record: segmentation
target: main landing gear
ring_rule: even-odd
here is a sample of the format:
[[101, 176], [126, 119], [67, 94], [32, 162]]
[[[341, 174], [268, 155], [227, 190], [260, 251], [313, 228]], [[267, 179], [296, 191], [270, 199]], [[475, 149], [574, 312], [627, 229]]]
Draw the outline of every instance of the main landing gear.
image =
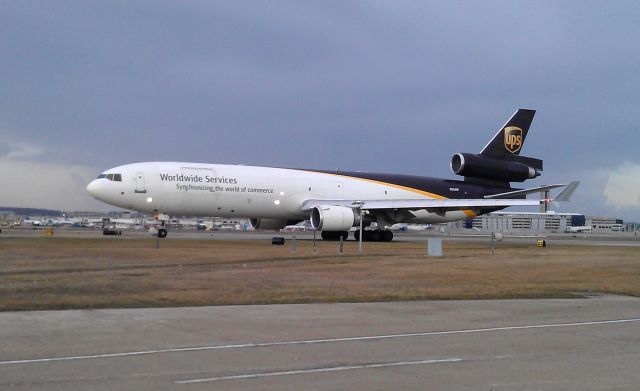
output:
[[[392, 232], [388, 230], [363, 230], [363, 241], [368, 242], [391, 242], [394, 236]], [[358, 241], [360, 232], [355, 230], [354, 234], [355, 240]]]
[[[363, 241], [368, 242], [391, 242], [393, 239], [393, 233], [388, 230], [363, 230]], [[322, 231], [321, 234], [322, 239], [326, 241], [339, 241], [341, 236], [345, 242], [349, 235], [349, 231]], [[358, 241], [359, 239], [359, 231], [355, 231], [354, 234], [355, 240]]]
[[349, 231], [322, 231], [321, 234], [322, 239], [326, 241], [339, 241], [341, 236], [345, 242], [348, 238]]

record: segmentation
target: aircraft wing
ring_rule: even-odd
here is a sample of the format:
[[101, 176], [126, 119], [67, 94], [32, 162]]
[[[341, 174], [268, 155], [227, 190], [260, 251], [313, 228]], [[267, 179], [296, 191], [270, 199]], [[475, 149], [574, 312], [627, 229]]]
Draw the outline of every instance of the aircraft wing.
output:
[[561, 187], [566, 187], [553, 201], [568, 201], [580, 183], [579, 181], [574, 181], [567, 185], [565, 184], [559, 184], [547, 185], [528, 189], [512, 191], [508, 192], [489, 195], [485, 196], [484, 199], [504, 198], [524, 196], [536, 193]]
[[496, 198], [525, 196], [529, 194], [538, 193], [544, 191], [566, 186], [568, 186], [564, 184], [556, 184], [552, 185], [547, 185], [534, 188], [513, 191], [495, 194], [485, 196], [484, 199], [494, 199]]
[[404, 210], [408, 211], [425, 210], [434, 213], [442, 213], [455, 210], [471, 210], [487, 208], [502, 208], [516, 206], [537, 206], [546, 200], [532, 199], [526, 199], [500, 198], [504, 197], [521, 197], [530, 194], [565, 186], [567, 187], [552, 201], [568, 201], [580, 182], [573, 182], [568, 185], [548, 185], [530, 189], [520, 190], [497, 194], [488, 195], [481, 199], [427, 199], [363, 200], [315, 199], [306, 200], [301, 207], [302, 211], [307, 212], [316, 207], [328, 205], [348, 207], [359, 210]]
[[401, 209], [416, 210], [420, 209], [447, 210], [463, 210], [481, 208], [506, 207], [513, 206], [533, 206], [541, 204], [539, 200], [507, 199], [452, 199], [440, 200], [434, 199], [432, 200], [429, 199], [425, 200], [376, 200], [364, 201], [360, 209], [368, 210], [391, 209]]
[[540, 200], [514, 199], [446, 199], [442, 200], [438, 199], [398, 199], [394, 200], [308, 200], [303, 203], [302, 210], [308, 211], [315, 207], [326, 205], [344, 206], [356, 209], [369, 210], [392, 210], [396, 209], [413, 210], [425, 209], [431, 211], [464, 210], [482, 208], [498, 208], [514, 206], [536, 206], [540, 204]]

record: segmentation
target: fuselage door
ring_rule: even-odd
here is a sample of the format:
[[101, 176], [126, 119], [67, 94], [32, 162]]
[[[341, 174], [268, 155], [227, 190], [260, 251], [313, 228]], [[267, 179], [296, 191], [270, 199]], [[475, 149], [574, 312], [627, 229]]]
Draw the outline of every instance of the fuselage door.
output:
[[136, 174], [136, 186], [135, 193], [146, 193], [145, 181], [144, 174], [140, 172]]

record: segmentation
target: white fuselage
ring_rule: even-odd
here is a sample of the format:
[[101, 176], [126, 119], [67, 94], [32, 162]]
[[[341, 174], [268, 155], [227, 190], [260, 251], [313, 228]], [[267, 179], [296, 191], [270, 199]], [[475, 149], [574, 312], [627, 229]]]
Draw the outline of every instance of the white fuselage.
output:
[[[181, 216], [205, 216], [302, 220], [310, 218], [308, 212], [302, 210], [303, 202], [309, 200], [353, 200], [430, 199], [443, 197], [423, 191], [382, 182], [337, 174], [292, 169], [250, 166], [195, 163], [165, 162], [151, 162], [124, 165], [107, 170], [87, 186], [89, 193], [99, 200], [122, 208], [149, 213], [156, 212]], [[416, 223], [434, 223], [458, 220], [467, 217], [463, 211], [449, 211], [443, 214], [430, 213], [425, 210], [413, 211], [413, 216], [402, 221]]]

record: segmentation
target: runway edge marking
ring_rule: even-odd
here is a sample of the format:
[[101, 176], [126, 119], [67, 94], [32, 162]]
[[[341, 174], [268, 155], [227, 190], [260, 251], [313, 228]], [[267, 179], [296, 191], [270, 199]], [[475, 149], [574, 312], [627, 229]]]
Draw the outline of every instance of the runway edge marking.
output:
[[363, 364], [355, 365], [327, 367], [284, 371], [266, 372], [225, 376], [185, 380], [177, 380], [173, 382], [176, 384], [187, 384], [209, 382], [229, 380], [252, 379], [266, 377], [272, 377], [304, 374], [342, 371], [371, 368], [382, 368], [403, 366], [416, 365], [422, 365], [442, 363], [452, 363], [465, 361], [464, 359], [458, 358], [450, 358], [448, 359], [437, 359], [409, 361]]
[[212, 350], [235, 349], [280, 346], [360, 341], [430, 336], [464, 334], [517, 330], [586, 326], [640, 322], [640, 318], [592, 321], [565, 323], [494, 327], [488, 328], [410, 333], [332, 338], [305, 340], [253, 343], [202, 346], [196, 347], [168, 348], [164, 349], [140, 351], [74, 356], [43, 358], [0, 361], [0, 365], [12, 365], [76, 360], [150, 355], [152, 354], [173, 353]]

